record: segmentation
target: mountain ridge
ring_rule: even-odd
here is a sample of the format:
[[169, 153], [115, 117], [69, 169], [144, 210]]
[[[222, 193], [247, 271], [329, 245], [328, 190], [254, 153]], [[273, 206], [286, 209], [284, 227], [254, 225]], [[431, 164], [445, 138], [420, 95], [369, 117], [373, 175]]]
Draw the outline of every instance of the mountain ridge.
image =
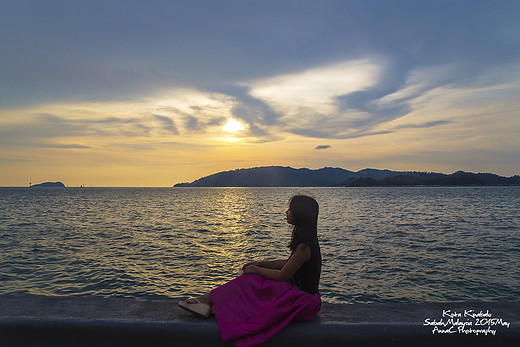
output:
[[356, 172], [336, 167], [324, 167], [319, 169], [297, 168], [282, 166], [260, 166], [262, 167], [245, 168], [223, 171], [199, 178], [195, 181], [175, 184], [174, 187], [342, 187], [401, 186], [465, 186], [520, 185], [520, 176], [505, 177], [490, 173], [475, 173], [460, 171], [450, 174], [428, 172], [383, 170], [368, 168]]

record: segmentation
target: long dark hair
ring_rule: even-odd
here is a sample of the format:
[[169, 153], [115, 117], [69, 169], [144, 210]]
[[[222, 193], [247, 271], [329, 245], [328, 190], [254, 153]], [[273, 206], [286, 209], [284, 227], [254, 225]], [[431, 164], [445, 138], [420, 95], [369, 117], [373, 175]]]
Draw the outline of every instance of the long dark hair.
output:
[[319, 206], [316, 200], [308, 196], [300, 195], [296, 195], [291, 198], [289, 202], [289, 208], [294, 222], [292, 234], [292, 238], [288, 246], [293, 252], [299, 244], [304, 243], [311, 244], [317, 242], [317, 223], [319, 210]]

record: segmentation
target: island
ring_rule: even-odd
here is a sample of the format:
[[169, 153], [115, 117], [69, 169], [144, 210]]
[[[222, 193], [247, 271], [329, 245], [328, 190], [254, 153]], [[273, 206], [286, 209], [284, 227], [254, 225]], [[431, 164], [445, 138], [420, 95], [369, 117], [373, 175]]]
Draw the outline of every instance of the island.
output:
[[62, 182], [58, 181], [56, 182], [47, 182], [31, 185], [31, 188], [64, 188], [65, 186]]
[[475, 173], [460, 171], [450, 174], [430, 172], [421, 172], [411, 171], [405, 172], [374, 169], [364, 169], [356, 172], [339, 168], [324, 167], [320, 169], [296, 168], [277, 166], [268, 166], [224, 171], [200, 178], [192, 182], [174, 184], [174, 187], [388, 187], [411, 186], [520, 186], [520, 176], [505, 177], [490, 173]]

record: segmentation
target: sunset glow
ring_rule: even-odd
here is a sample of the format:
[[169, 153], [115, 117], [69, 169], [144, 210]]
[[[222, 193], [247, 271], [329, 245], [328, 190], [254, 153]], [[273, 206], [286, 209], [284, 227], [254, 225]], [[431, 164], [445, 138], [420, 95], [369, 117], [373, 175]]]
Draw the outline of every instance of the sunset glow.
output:
[[235, 133], [240, 131], [244, 129], [244, 126], [238, 121], [230, 117], [224, 126], [223, 129], [231, 133]]
[[405, 2], [329, 2], [283, 0], [271, 7], [265, 3], [230, 0], [223, 3], [166, 2], [152, 6], [136, 3], [122, 10], [116, 3], [53, 3], [37, 1], [7, 3], [0, 12], [2, 55], [0, 73], [0, 186], [27, 186], [30, 182], [61, 181], [70, 186], [170, 186], [222, 171], [259, 166], [283, 165], [298, 168], [339, 167], [355, 171], [367, 168], [426, 171], [450, 173], [460, 170], [495, 173], [506, 176], [520, 174], [520, 100], [519, 22], [520, 2]]

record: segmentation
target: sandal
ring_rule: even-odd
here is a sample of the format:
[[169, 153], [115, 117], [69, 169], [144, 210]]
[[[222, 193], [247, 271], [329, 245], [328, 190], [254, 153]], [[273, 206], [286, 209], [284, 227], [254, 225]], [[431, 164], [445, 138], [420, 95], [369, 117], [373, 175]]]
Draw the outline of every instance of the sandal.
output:
[[195, 298], [191, 299], [196, 301], [196, 303], [189, 303], [186, 301], [180, 301], [178, 304], [180, 307], [201, 317], [208, 318], [210, 314], [212, 309], [209, 305], [201, 303], [198, 299]]

